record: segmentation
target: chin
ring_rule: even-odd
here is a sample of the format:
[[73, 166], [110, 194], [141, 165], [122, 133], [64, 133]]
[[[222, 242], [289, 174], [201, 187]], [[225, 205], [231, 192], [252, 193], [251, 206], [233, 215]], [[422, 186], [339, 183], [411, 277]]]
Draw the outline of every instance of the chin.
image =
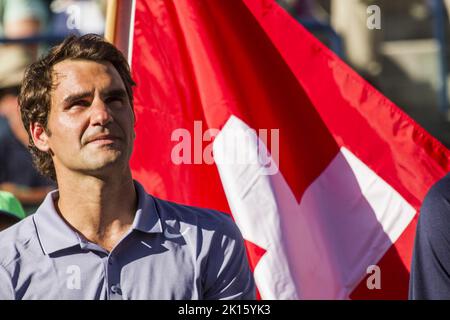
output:
[[100, 171], [104, 169], [108, 169], [112, 167], [119, 166], [120, 166], [120, 164], [124, 162], [124, 160], [121, 152], [112, 152], [109, 154], [96, 157], [91, 157], [86, 163], [86, 168], [88, 168], [88, 170], [96, 171]]
[[85, 169], [82, 171], [88, 172], [91, 174], [95, 173], [95, 175], [106, 172], [110, 174], [116, 171], [120, 171], [124, 167], [128, 166], [129, 159], [128, 154], [124, 150], [120, 150], [112, 148], [101, 148], [101, 150], [97, 150], [97, 152], [93, 152], [85, 153], [82, 166]]
[[121, 156], [119, 155], [115, 156], [113, 156], [102, 159], [98, 159], [100, 160], [96, 162], [94, 166], [98, 168], [99, 169], [113, 167], [121, 164], [124, 162]]
[[105, 180], [115, 178], [123, 172], [126, 166], [122, 162], [116, 161], [110, 161], [108, 162], [98, 163], [90, 165], [89, 167], [82, 171], [87, 175], [96, 177]]

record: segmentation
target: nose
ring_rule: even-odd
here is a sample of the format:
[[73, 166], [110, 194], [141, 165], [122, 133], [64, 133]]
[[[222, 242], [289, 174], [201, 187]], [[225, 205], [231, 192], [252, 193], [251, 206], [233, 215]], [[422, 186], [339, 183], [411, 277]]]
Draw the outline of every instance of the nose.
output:
[[92, 106], [91, 107], [91, 114], [90, 118], [92, 127], [93, 126], [104, 126], [109, 123], [113, 121], [113, 117], [112, 117], [110, 108], [102, 101], [99, 99], [96, 101], [94, 101]]

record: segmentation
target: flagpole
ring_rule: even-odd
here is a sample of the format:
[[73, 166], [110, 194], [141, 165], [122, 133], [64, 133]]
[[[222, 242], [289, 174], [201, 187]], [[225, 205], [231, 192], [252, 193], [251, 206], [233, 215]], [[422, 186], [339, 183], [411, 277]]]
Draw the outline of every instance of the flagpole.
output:
[[136, 2], [136, 0], [108, 0], [107, 13], [105, 32], [105, 39], [116, 46], [122, 52], [131, 65], [132, 38], [133, 36], [134, 13]]
[[117, 0], [108, 0], [107, 3], [106, 25], [105, 28], [105, 39], [109, 42], [114, 43], [114, 38], [116, 26], [117, 10]]

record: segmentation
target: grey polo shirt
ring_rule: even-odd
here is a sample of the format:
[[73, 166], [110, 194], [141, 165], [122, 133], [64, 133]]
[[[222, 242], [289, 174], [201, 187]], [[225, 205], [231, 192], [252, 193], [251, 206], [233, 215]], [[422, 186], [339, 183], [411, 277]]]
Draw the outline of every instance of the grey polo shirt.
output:
[[5, 299], [255, 299], [254, 279], [250, 270], [240, 231], [229, 216], [220, 212], [181, 205], [159, 199], [147, 194], [141, 185], [135, 182], [138, 198], [138, 206], [132, 227], [110, 253], [87, 240], [68, 226], [55, 209], [53, 200], [58, 196], [57, 191], [50, 192], [35, 214], [0, 233], [0, 300]]

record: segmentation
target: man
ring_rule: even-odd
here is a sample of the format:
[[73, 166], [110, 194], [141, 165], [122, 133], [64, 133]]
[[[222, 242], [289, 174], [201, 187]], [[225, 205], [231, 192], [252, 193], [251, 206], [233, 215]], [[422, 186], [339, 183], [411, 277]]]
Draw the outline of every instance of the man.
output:
[[25, 75], [19, 99], [23, 121], [30, 137], [31, 149], [35, 164], [41, 172], [57, 181], [58, 190], [50, 193], [34, 215], [27, 218], [0, 234], [0, 299], [253, 299], [255, 295], [254, 281], [248, 263], [241, 234], [228, 215], [210, 210], [184, 206], [162, 200], [147, 194], [139, 183], [132, 179], [129, 163], [134, 137], [134, 121], [132, 88], [134, 84], [126, 60], [116, 48], [94, 34], [80, 37], [71, 36], [40, 60], [30, 66]]
[[0, 190], [11, 192], [23, 205], [26, 211], [30, 213], [36, 210], [37, 206], [42, 202], [46, 195], [53, 187], [51, 182], [40, 175], [33, 166], [31, 156], [27, 149], [28, 143], [28, 136], [22, 122], [17, 99], [19, 93], [21, 80], [26, 67], [31, 63], [31, 59], [24, 48], [16, 46], [0, 46], [0, 76]]
[[417, 228], [411, 269], [409, 295], [409, 299], [450, 299], [450, 191], [450, 174], [448, 174], [431, 188], [424, 200], [421, 209]]
[[[17, 100], [21, 80], [25, 69], [37, 55], [38, 49], [37, 45], [1, 44], [0, 49], [0, 190], [7, 191], [13, 194], [23, 205], [26, 212], [30, 213], [36, 210], [37, 206], [51, 189], [53, 185], [48, 180], [39, 175], [33, 167], [31, 157], [27, 149], [28, 143], [28, 137], [21, 121]], [[0, 0], [0, 38], [24, 38], [38, 35], [46, 29], [48, 18], [47, 0]]]
[[4, 230], [8, 228], [18, 222], [20, 219], [10, 213], [11, 212], [5, 211], [0, 209], [0, 231]]
[[0, 191], [0, 231], [1, 231], [13, 225], [18, 222], [26, 216], [24, 211], [19, 201], [15, 198], [13, 194], [4, 191]]
[[0, 34], [8, 38], [19, 38], [33, 36], [45, 31], [49, 17], [48, 7], [49, 1], [47, 0], [0, 0]]

